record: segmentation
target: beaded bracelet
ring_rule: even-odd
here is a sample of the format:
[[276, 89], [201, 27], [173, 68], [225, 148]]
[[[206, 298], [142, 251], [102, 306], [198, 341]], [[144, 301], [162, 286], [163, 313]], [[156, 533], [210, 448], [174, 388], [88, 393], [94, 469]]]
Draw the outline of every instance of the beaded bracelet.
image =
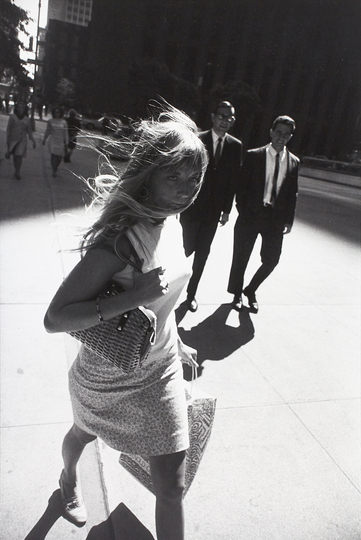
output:
[[99, 322], [103, 322], [104, 321], [100, 308], [99, 302], [101, 297], [99, 295], [96, 300], [96, 310], [98, 317]]

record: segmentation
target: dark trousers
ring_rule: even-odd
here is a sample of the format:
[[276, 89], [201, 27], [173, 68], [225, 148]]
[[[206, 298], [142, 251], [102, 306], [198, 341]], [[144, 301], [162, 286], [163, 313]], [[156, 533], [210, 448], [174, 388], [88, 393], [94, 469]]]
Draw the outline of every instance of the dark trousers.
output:
[[189, 257], [194, 251], [194, 257], [192, 269], [192, 275], [188, 284], [187, 291], [188, 298], [192, 300], [196, 294], [197, 288], [203, 272], [211, 247], [212, 242], [218, 227], [218, 219], [210, 222], [198, 221], [193, 221], [182, 219], [182, 214], [180, 219], [183, 229], [183, 242], [186, 256]]
[[283, 237], [283, 231], [274, 227], [272, 223], [270, 210], [265, 208], [264, 211], [257, 221], [250, 221], [243, 219], [239, 216], [236, 222], [234, 230], [234, 242], [233, 257], [228, 286], [228, 291], [238, 297], [240, 297], [244, 287], [244, 276], [258, 233], [262, 238], [262, 242], [260, 254], [262, 263], [249, 284], [247, 288], [249, 292], [255, 292], [263, 281], [268, 277], [277, 265], [279, 261], [282, 249]]

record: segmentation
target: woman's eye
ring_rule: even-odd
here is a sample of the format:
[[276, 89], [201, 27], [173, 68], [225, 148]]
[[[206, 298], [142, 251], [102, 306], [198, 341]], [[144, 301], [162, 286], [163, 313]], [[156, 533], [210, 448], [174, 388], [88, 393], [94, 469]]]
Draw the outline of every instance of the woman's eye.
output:
[[[198, 175], [196, 176], [190, 177], [185, 180], [186, 182], [192, 184], [196, 184], [199, 182], [200, 178], [200, 176]], [[178, 183], [182, 181], [178, 176], [169, 176], [168, 178], [167, 176], [167, 181], [171, 183]]]
[[196, 184], [197, 182], [197, 178], [189, 178], [188, 181], [188, 183], [192, 184]]

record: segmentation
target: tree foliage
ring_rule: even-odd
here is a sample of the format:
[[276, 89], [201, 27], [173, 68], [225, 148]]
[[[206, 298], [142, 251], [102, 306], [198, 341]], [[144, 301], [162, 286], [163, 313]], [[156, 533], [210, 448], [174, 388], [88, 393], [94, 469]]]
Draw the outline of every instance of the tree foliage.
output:
[[14, 4], [12, 0], [0, 0], [0, 49], [1, 53], [0, 58], [0, 77], [6, 71], [11, 73], [19, 78], [27, 74], [24, 66], [24, 62], [20, 59], [19, 50], [25, 48], [18, 37], [18, 32], [21, 31], [28, 35], [26, 26], [30, 20], [26, 11]]
[[75, 87], [74, 83], [70, 80], [66, 78], [61, 78], [58, 83], [56, 88], [58, 100], [59, 104], [66, 107], [72, 107], [75, 95]]

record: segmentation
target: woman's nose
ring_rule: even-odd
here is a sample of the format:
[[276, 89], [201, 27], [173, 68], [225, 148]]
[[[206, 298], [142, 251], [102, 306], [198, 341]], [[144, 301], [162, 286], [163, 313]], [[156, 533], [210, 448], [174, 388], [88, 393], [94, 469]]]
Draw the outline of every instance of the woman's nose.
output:
[[193, 194], [194, 188], [194, 187], [191, 182], [185, 181], [184, 181], [180, 182], [180, 183], [178, 195], [184, 197], [189, 197]]

